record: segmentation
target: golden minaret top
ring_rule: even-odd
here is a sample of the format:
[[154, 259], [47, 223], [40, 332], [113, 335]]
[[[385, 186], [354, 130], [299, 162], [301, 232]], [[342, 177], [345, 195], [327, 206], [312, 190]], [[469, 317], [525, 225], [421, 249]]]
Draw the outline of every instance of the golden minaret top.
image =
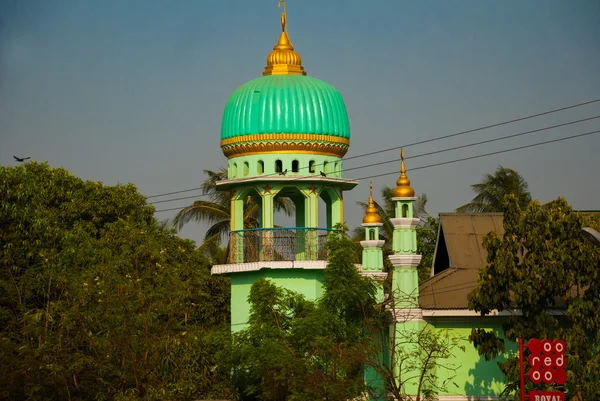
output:
[[281, 22], [282, 30], [278, 42], [270, 53], [267, 58], [267, 64], [263, 73], [263, 75], [283, 75], [287, 74], [306, 75], [302, 63], [300, 55], [296, 52], [288, 36], [287, 30], [286, 9], [286, 5], [285, 0], [278, 0], [278, 9], [283, 3], [283, 11], [281, 17]]
[[404, 152], [401, 148], [401, 174], [399, 178], [396, 183], [397, 187], [393, 190], [393, 197], [397, 198], [402, 197], [414, 197], [415, 193], [414, 189], [410, 185], [410, 181], [407, 176], [404, 161]]
[[382, 223], [382, 218], [377, 211], [376, 206], [375, 208], [374, 201], [372, 195], [372, 183], [370, 183], [370, 193], [368, 207], [366, 208], [365, 215], [362, 221], [363, 224], [367, 224]]

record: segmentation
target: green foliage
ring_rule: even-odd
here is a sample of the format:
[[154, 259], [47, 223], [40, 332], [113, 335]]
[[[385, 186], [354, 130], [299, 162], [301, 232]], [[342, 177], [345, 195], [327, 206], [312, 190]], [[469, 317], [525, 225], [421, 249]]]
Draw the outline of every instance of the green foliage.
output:
[[16, 167], [0, 167], [0, 359], [3, 365], [0, 380], [0, 399], [59, 400], [118, 399], [189, 399], [193, 397], [229, 394], [225, 375], [219, 366], [214, 345], [208, 335], [216, 326], [226, 325], [229, 314], [229, 283], [222, 278], [211, 278], [207, 262], [191, 241], [183, 240], [160, 227], [153, 217], [153, 209], [132, 185], [108, 187], [96, 182], [85, 182], [71, 175], [67, 171], [32, 162]]
[[[600, 295], [599, 258], [597, 250], [582, 236], [581, 228], [585, 221], [582, 215], [573, 211], [564, 199], [560, 198], [542, 207], [537, 201], [531, 203], [522, 214], [517, 197], [508, 195], [504, 205], [504, 237], [491, 232], [484, 237], [483, 244], [488, 254], [488, 265], [479, 272], [478, 287], [469, 295], [469, 308], [485, 314], [495, 309], [500, 311], [512, 308], [520, 309], [523, 314], [510, 316], [504, 326], [505, 338], [513, 342], [520, 338], [559, 338], [565, 340], [567, 345], [567, 382], [565, 386], [553, 386], [567, 394], [567, 399], [574, 400], [600, 399], [600, 348]], [[474, 328], [471, 339], [479, 352], [489, 360], [504, 350], [504, 343], [491, 332]], [[514, 357], [499, 365], [506, 376], [507, 393], [513, 393], [518, 387], [518, 360]], [[563, 312], [557, 315], [556, 309]]]
[[476, 213], [487, 212], [501, 212], [503, 209], [503, 200], [506, 195], [511, 194], [515, 196], [521, 208], [525, 208], [531, 201], [531, 196], [529, 191], [527, 181], [514, 170], [500, 166], [493, 174], [486, 174], [482, 182], [471, 186], [476, 195], [471, 202], [464, 205], [458, 208], [456, 212], [472, 212]]
[[[203, 170], [208, 177], [201, 186], [202, 194], [208, 196], [209, 201], [199, 200], [179, 211], [171, 223], [178, 229], [192, 221], [208, 223], [210, 226], [206, 232], [203, 247], [207, 247], [209, 252], [218, 252], [223, 236], [229, 234], [231, 215], [231, 192], [217, 190], [217, 181], [226, 180], [228, 175], [227, 169], [222, 168], [218, 171]], [[247, 196], [244, 202], [244, 228], [255, 228], [259, 226], [260, 206], [252, 196]], [[290, 198], [282, 197], [276, 197], [273, 205], [275, 210], [285, 213], [288, 217], [292, 215], [295, 209], [294, 203]], [[222, 259], [222, 255], [210, 255], [214, 257]]]
[[317, 301], [309, 301], [296, 293], [277, 287], [268, 280], [262, 279], [253, 284], [249, 298], [251, 313], [248, 329], [234, 335], [232, 367], [234, 385], [239, 389], [243, 399], [250, 400], [311, 400], [315, 399], [346, 400], [360, 395], [364, 388], [363, 372], [362, 367], [370, 348], [370, 344], [364, 335], [368, 319], [375, 314], [375, 289], [372, 283], [361, 277], [354, 266], [353, 242], [344, 234], [331, 234], [327, 244], [329, 255], [328, 266], [325, 272], [323, 297]]
[[433, 266], [433, 262], [439, 226], [439, 218], [436, 218], [428, 216], [423, 224], [416, 227], [417, 239], [417, 253], [423, 256], [418, 266], [419, 276], [419, 283], [429, 278], [431, 273], [431, 267]]

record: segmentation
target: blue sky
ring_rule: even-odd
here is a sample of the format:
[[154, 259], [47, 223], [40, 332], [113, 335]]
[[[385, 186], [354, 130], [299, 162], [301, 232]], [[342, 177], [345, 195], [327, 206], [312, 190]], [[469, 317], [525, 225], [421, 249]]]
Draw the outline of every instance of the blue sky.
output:
[[[203, 170], [225, 166], [226, 161], [219, 148], [221, 116], [227, 98], [236, 87], [262, 73], [266, 57], [278, 38], [280, 10], [276, 1], [108, 0], [0, 0], [0, 164], [13, 164], [12, 154], [27, 156], [69, 169], [74, 175], [111, 184], [133, 182], [143, 194], [151, 195], [199, 186], [204, 178]], [[600, 3], [596, 0], [415, 1], [289, 0], [288, 5], [289, 33], [308, 74], [332, 84], [343, 94], [351, 121], [352, 136], [349, 157], [600, 98]], [[599, 162], [600, 134], [584, 138], [408, 173], [417, 193], [427, 193], [429, 213], [450, 212], [473, 197], [470, 186], [501, 165], [515, 169], [528, 180], [533, 197], [545, 202], [562, 195], [577, 209], [600, 209]], [[408, 156], [593, 116], [600, 115], [600, 102], [549, 116], [405, 149]], [[407, 168], [518, 146], [600, 129], [600, 119], [488, 145], [408, 161]], [[368, 179], [345, 196], [348, 225], [357, 225], [362, 215], [355, 202], [368, 197]], [[350, 179], [397, 170], [397, 163], [347, 172]], [[397, 151], [347, 161], [346, 168], [397, 158]], [[376, 191], [384, 185], [394, 186], [396, 175], [373, 179]], [[201, 241], [203, 227], [188, 227], [182, 234]], [[185, 206], [192, 199], [158, 204], [157, 209]], [[160, 219], [172, 217], [175, 212], [158, 213]]]

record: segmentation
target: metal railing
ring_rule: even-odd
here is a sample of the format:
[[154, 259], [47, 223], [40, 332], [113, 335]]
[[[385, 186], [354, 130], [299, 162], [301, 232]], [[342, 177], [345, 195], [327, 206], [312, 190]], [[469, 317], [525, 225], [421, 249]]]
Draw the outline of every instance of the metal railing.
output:
[[302, 261], [327, 260], [325, 245], [328, 234], [336, 230], [321, 228], [294, 228], [262, 228], [233, 231], [230, 234], [230, 250], [227, 263], [245, 263], [263, 261]]

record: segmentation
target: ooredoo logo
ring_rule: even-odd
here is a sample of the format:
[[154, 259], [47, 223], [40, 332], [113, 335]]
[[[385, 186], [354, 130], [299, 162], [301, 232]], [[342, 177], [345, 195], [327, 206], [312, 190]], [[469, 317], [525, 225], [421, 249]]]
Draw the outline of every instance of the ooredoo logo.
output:
[[554, 383], [563, 385], [566, 381], [566, 374], [565, 370], [566, 364], [566, 359], [564, 355], [566, 348], [565, 342], [561, 340], [556, 340], [552, 341], [547, 339], [542, 340], [532, 339], [527, 343], [527, 347], [530, 352], [528, 359], [528, 363], [531, 368], [526, 374], [533, 383], [538, 384], [542, 382], [549, 384]]

